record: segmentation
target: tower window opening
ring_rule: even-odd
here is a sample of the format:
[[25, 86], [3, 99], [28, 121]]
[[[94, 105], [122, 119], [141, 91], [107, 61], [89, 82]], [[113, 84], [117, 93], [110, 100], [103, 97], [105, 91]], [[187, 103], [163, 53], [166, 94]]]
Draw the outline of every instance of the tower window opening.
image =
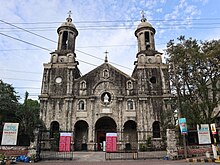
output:
[[127, 84], [127, 89], [133, 89], [133, 85], [131, 81], [128, 81]]
[[80, 89], [86, 89], [86, 82], [84, 81], [83, 80], [80, 84]]
[[146, 49], [149, 49], [150, 47], [150, 42], [149, 44], [150, 40], [150, 37], [149, 32], [145, 32], [145, 41]]
[[62, 39], [62, 48], [63, 50], [67, 49], [68, 39], [68, 32], [66, 31], [64, 31]]

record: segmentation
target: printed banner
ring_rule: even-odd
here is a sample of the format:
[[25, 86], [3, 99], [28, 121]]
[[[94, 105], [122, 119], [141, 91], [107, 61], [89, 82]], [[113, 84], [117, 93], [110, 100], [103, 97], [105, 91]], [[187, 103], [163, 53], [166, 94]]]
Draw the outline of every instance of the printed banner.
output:
[[211, 139], [209, 129], [209, 125], [207, 124], [202, 124], [200, 125], [201, 126], [197, 125], [197, 130], [198, 134], [199, 144], [211, 144]]
[[71, 141], [72, 133], [60, 133], [60, 137], [59, 150], [61, 152], [70, 152], [71, 150]]
[[211, 130], [213, 135], [216, 134], [217, 134], [215, 123], [214, 123], [209, 126], [211, 126]]
[[106, 152], [113, 152], [117, 151], [117, 133], [106, 133]]
[[182, 134], [186, 134], [187, 133], [187, 129], [186, 118], [179, 118], [179, 123], [180, 129]]
[[18, 130], [19, 123], [6, 123], [4, 124], [3, 133], [1, 145], [15, 145], [17, 144], [17, 140]]

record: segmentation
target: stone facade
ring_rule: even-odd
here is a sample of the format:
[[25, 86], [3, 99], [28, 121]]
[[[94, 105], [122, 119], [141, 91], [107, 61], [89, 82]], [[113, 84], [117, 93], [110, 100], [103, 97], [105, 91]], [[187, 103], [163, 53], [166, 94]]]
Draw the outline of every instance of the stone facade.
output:
[[78, 32], [72, 21], [70, 16], [66, 20], [57, 30], [59, 37], [57, 50], [51, 53], [51, 58], [50, 62], [44, 65], [44, 69], [41, 94], [39, 97], [41, 106], [40, 116], [47, 128], [54, 132], [61, 130], [74, 132], [74, 146], [75, 150], [81, 150], [85, 149], [92, 150], [101, 150], [107, 132], [118, 132], [118, 148], [123, 149], [127, 147], [131, 149], [138, 149], [141, 143], [145, 143], [146, 139], [150, 137], [154, 141], [158, 140], [161, 141], [161, 128], [160, 124], [161, 118], [160, 114], [168, 107], [165, 103], [171, 96], [168, 75], [168, 66], [162, 63], [161, 53], [155, 50], [154, 36], [156, 31], [149, 22], [143, 17], [135, 32], [138, 43], [138, 51], [136, 56], [135, 67], [131, 76], [124, 73], [110, 64], [106, 58], [103, 64], [82, 76], [78, 68], [79, 63], [75, 60], [75, 42]]

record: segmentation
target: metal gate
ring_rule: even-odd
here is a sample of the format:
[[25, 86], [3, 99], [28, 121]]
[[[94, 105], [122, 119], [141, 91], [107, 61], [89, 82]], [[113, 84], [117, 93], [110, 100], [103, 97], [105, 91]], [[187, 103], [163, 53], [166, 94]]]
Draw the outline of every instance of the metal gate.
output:
[[[60, 136], [61, 130], [60, 132], [53, 132], [52, 134], [50, 130], [40, 130], [38, 135], [37, 142], [37, 154], [36, 156], [38, 160], [57, 160], [61, 159], [66, 160], [72, 160], [73, 158], [73, 153], [72, 140], [71, 143], [70, 152], [60, 152], [59, 150]], [[67, 131], [63, 131], [62, 132], [68, 133], [72, 133], [74, 132]]]
[[[110, 152], [105, 154], [105, 159], [108, 160], [115, 160], [120, 159], [118, 160], [135, 159], [160, 159], [166, 156], [167, 152], [166, 151], [166, 145], [165, 132], [161, 131], [156, 134], [158, 136], [154, 137], [153, 131], [138, 131], [135, 135], [134, 132], [118, 132], [118, 138], [119, 136], [117, 143], [118, 143], [117, 148], [119, 149], [115, 152]], [[138, 139], [139, 136], [139, 141]]]

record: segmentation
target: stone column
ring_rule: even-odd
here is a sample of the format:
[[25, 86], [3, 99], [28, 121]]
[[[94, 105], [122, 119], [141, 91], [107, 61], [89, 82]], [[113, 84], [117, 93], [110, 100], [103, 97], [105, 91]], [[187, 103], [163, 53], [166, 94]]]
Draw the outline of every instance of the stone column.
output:
[[175, 130], [171, 129], [167, 129], [167, 155], [169, 159], [173, 159], [172, 160], [177, 158], [178, 157], [178, 153], [177, 146], [176, 147], [177, 143], [176, 136], [175, 137], [176, 133], [175, 135]]

